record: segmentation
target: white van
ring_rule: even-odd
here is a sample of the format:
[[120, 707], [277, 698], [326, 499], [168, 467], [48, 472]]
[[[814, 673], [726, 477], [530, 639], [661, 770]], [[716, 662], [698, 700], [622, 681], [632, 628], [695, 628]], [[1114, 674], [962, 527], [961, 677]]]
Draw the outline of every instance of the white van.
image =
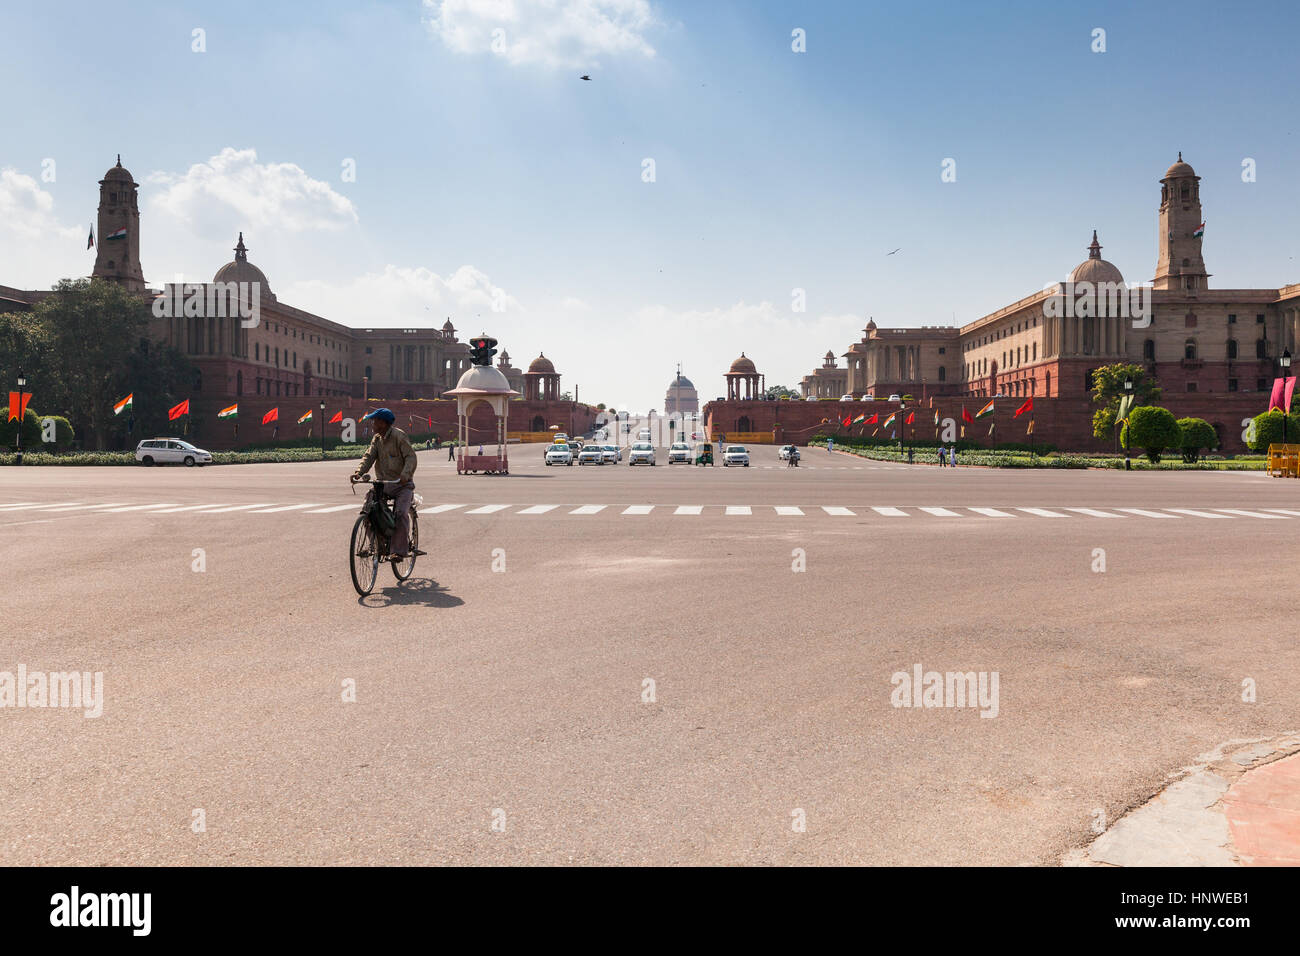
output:
[[182, 463], [188, 467], [211, 463], [212, 457], [209, 452], [182, 440], [174, 438], [143, 440], [137, 446], [136, 459], [147, 467], [155, 464]]

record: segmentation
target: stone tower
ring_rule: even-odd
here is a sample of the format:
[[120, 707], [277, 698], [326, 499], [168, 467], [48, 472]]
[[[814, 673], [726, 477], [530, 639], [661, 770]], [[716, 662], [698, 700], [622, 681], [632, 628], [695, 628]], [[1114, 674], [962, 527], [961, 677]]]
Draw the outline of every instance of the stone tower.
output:
[[143, 292], [145, 287], [139, 256], [139, 228], [138, 187], [131, 175], [121, 164], [119, 154], [117, 164], [107, 172], [100, 182], [100, 198], [98, 210], [97, 255], [92, 276], [120, 283], [130, 291]]
[[1191, 166], [1183, 161], [1180, 152], [1176, 163], [1169, 167], [1162, 181], [1162, 197], [1159, 215], [1159, 230], [1158, 261], [1153, 287], [1162, 290], [1178, 290], [1193, 294], [1206, 288], [1208, 276], [1202, 256], [1202, 239], [1199, 235], [1203, 222], [1199, 191], [1199, 178]]

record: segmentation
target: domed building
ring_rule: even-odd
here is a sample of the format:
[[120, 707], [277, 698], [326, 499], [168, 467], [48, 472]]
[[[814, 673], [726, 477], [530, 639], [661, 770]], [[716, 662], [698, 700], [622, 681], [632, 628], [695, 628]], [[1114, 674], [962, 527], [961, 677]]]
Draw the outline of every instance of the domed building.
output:
[[848, 390], [848, 369], [838, 368], [834, 351], [828, 350], [825, 354], [822, 367], [815, 369], [813, 373], [802, 378], [800, 385], [804, 398], [830, 398], [839, 399]]
[[764, 377], [757, 370], [755, 363], [743, 353], [731, 365], [724, 377], [727, 383], [727, 400], [756, 400], [762, 398], [764, 390]]
[[697, 391], [692, 382], [679, 372], [669, 384], [665, 393], [664, 406], [664, 416], [673, 416], [681, 414], [697, 414], [699, 410], [699, 401]]
[[145, 286], [139, 255], [139, 225], [138, 186], [129, 171], [122, 166], [119, 153], [116, 165], [108, 170], [100, 183], [100, 203], [98, 209], [98, 235], [96, 260], [91, 276], [115, 282], [134, 292], [144, 292]]
[[1100, 253], [1102, 247], [1099, 243], [1096, 230], [1094, 229], [1088, 257], [1070, 272], [1069, 281], [1073, 283], [1089, 282], [1095, 285], [1099, 283], [1123, 283], [1124, 279], [1119, 269], [1111, 263], [1101, 258]]
[[524, 384], [524, 400], [529, 401], [558, 401], [560, 394], [560, 375], [552, 362], [542, 353], [529, 364], [528, 370], [522, 376]]
[[248, 261], [246, 248], [241, 231], [239, 234], [237, 244], [234, 248], [235, 259], [223, 266], [214, 274], [213, 283], [247, 283], [250, 288], [254, 285], [258, 285], [260, 298], [265, 301], [275, 302], [275, 297], [270, 288], [268, 280], [262, 270]]

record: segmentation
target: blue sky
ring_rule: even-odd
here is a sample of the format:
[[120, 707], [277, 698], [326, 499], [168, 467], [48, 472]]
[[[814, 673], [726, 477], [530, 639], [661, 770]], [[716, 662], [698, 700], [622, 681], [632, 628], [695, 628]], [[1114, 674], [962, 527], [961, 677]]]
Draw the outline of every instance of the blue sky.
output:
[[[544, 349], [585, 400], [655, 408], [679, 358], [706, 398], [723, 392], [721, 372], [744, 349], [773, 383], [795, 384], [830, 348], [843, 353], [867, 321], [902, 326], [967, 322], [1062, 277], [1085, 256], [1092, 229], [1129, 281], [1149, 281], [1154, 268], [1159, 177], [1180, 151], [1203, 178], [1207, 264], [1218, 287], [1275, 286], [1300, 280], [1293, 216], [1300, 203], [1294, 4], [1084, 4], [671, 3], [649, 0], [451, 0], [435, 3], [6, 4], [0, 50], [7, 132], [0, 146], [0, 284], [33, 288], [91, 268], [84, 246], [99, 179], [118, 151], [144, 189], [141, 252], [148, 279], [206, 278], [228, 259], [238, 229], [282, 300], [353, 325], [454, 324], [465, 333], [493, 332], [520, 366]], [[1257, 161], [1257, 182], [1241, 182], [1243, 158]], [[940, 182], [941, 162], [956, 159], [956, 182]], [[806, 30], [807, 53], [791, 51], [793, 29]], [[206, 53], [191, 52], [193, 29], [206, 31]], [[1106, 30], [1106, 53], [1091, 52], [1096, 27]], [[807, 311], [792, 311], [793, 289], [806, 290]], [[357, 162], [355, 183], [339, 176], [347, 158]], [[644, 159], [655, 160], [655, 182], [642, 182]], [[55, 180], [41, 179], [44, 159], [56, 160]]]

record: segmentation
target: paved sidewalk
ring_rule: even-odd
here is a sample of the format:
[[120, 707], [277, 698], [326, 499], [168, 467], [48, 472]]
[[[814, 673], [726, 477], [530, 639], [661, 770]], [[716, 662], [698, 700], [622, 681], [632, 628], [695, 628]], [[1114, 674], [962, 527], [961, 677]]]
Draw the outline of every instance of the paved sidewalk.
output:
[[1085, 849], [1071, 851], [1063, 861], [1063, 865], [1094, 866], [1300, 866], [1300, 733], [1256, 741], [1229, 741], [1180, 773], [1180, 778], [1143, 805], [1124, 816]]

